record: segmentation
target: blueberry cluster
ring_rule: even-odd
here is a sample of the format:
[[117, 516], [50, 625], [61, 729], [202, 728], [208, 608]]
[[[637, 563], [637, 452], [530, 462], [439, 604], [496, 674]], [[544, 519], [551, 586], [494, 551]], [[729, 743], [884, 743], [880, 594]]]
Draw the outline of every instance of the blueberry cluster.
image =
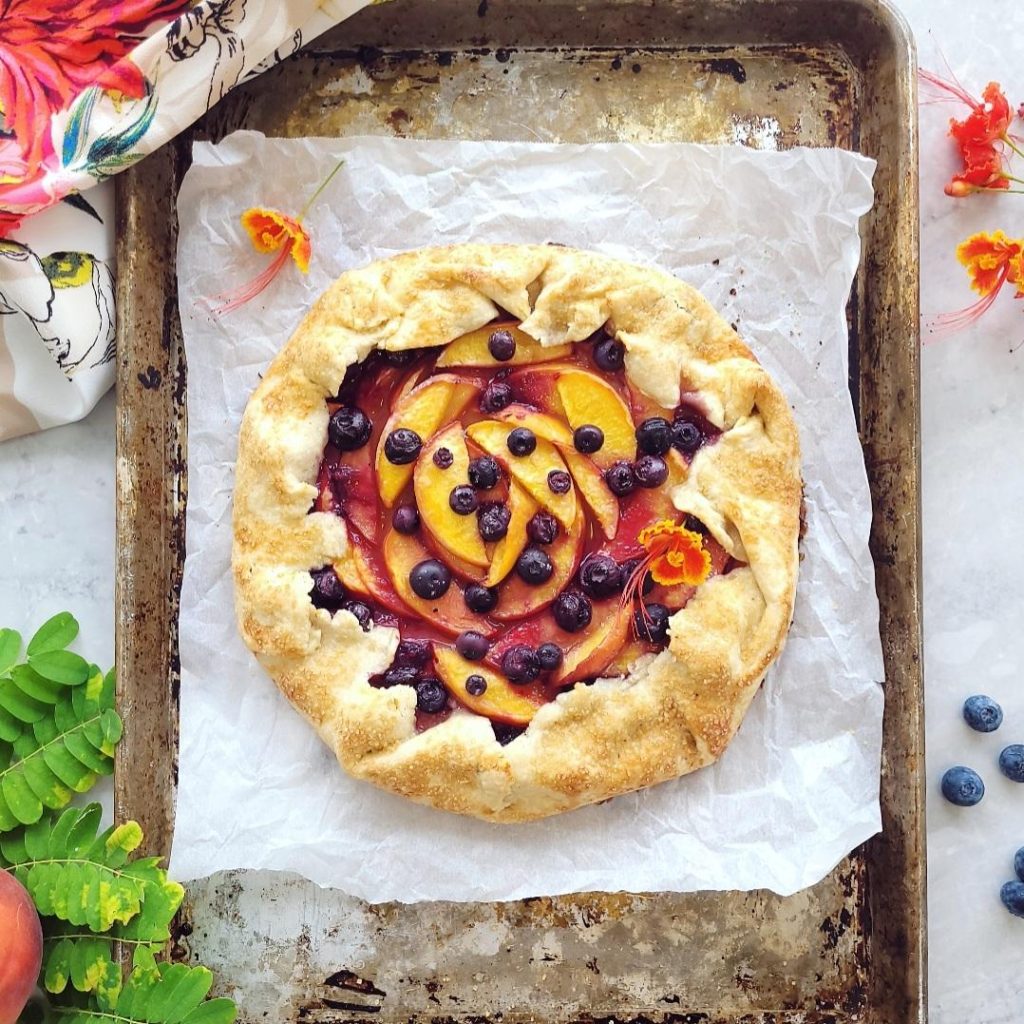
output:
[[427, 671], [430, 664], [431, 647], [427, 640], [403, 639], [399, 643], [391, 665], [382, 675], [371, 680], [375, 686], [387, 688], [399, 685], [414, 686], [417, 696], [416, 705], [418, 710], [428, 713], [438, 713], [448, 708], [448, 693], [441, 681]]
[[367, 603], [357, 598], [351, 598], [332, 567], [329, 566], [310, 572], [313, 584], [310, 594], [314, 607], [328, 610], [332, 615], [340, 609], [351, 613], [364, 631], [368, 631], [373, 624], [373, 611]]
[[[985, 796], [985, 784], [979, 773], [967, 766], [957, 765], [947, 770], [941, 778], [941, 791], [946, 799], [955, 805], [965, 807], [977, 805]], [[963, 705], [963, 718], [969, 727], [981, 733], [995, 732], [1003, 723], [1003, 710], [997, 702], [985, 695], [975, 695], [968, 698]], [[1020, 848], [1014, 858], [1014, 869], [1018, 879], [1004, 883], [1000, 891], [1000, 897], [1007, 910], [1015, 916], [1024, 918], [1024, 848]], [[1018, 743], [1003, 747], [998, 758], [998, 766], [1004, 776], [1014, 782], [1024, 783], [1024, 744]]]

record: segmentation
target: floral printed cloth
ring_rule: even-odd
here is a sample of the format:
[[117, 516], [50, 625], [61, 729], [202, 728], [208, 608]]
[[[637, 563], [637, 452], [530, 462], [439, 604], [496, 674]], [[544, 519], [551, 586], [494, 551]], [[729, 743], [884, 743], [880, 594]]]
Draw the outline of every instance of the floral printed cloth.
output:
[[0, 0], [0, 440], [83, 417], [114, 381], [113, 201], [109, 186], [91, 189], [176, 136], [236, 85], [288, 55], [320, 33], [375, 0], [110, 0]]

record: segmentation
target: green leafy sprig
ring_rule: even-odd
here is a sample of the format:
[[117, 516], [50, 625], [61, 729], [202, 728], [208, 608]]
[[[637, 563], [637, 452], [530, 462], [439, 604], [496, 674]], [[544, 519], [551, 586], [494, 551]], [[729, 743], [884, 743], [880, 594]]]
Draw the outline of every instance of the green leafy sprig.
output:
[[[9, 870], [28, 891], [44, 924], [44, 952], [40, 981], [61, 1024], [233, 1024], [237, 1010], [229, 999], [206, 999], [214, 978], [207, 968], [157, 962], [171, 941], [171, 922], [183, 899], [183, 887], [167, 878], [158, 858], [134, 856], [144, 837], [136, 821], [100, 830], [101, 806], [68, 807], [74, 795], [88, 791], [102, 775], [110, 775], [123, 724], [115, 709], [114, 670], [105, 673], [66, 647], [78, 636], [79, 624], [69, 613], [60, 613], [44, 623], [29, 641], [22, 661], [22, 638], [15, 630], [0, 629], [0, 869]], [[131, 967], [126, 972], [115, 958], [115, 942], [131, 951]]]

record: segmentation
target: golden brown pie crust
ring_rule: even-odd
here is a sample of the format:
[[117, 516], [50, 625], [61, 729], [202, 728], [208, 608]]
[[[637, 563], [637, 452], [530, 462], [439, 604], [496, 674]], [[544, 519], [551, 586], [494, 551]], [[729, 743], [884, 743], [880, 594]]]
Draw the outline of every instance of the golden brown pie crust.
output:
[[[781, 650], [793, 614], [801, 492], [798, 434], [786, 397], [732, 329], [696, 290], [665, 272], [562, 246], [460, 245], [414, 251], [345, 273], [321, 296], [267, 371], [248, 403], [241, 426], [235, 485], [233, 565], [238, 622], [243, 638], [288, 699], [307, 717], [350, 775], [438, 808], [505, 823], [540, 818], [678, 777], [717, 760], [732, 738], [766, 670]], [[606, 324], [626, 346], [629, 382], [669, 409], [679, 404], [680, 392], [696, 392], [709, 420], [724, 433], [694, 456], [687, 480], [671, 495], [676, 507], [699, 518], [742, 567], [708, 580], [671, 620], [671, 646], [637, 662], [629, 676], [576, 687], [540, 709], [525, 733], [507, 746], [499, 745], [486, 718], [463, 712], [417, 735], [413, 687], [373, 688], [367, 678], [388, 668], [398, 641], [397, 630], [379, 626], [364, 633], [350, 613], [317, 610], [310, 600], [310, 571], [347, 558], [346, 522], [332, 513], [309, 513], [328, 426], [326, 398], [335, 394], [348, 366], [378, 348], [393, 350], [441, 345], [494, 320], [501, 308], [522, 321], [522, 329], [545, 346], [579, 341]]]

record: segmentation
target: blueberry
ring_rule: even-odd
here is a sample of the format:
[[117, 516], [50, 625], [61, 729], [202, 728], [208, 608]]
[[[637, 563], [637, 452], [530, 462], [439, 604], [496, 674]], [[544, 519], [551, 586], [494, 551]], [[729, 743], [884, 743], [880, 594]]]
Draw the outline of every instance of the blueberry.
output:
[[416, 639], [408, 639], [399, 641], [394, 658], [394, 665], [408, 665], [418, 669], [426, 666], [430, 653], [430, 645], [428, 641]]
[[404, 465], [414, 462], [422, 448], [422, 440], [416, 432], [407, 428], [398, 428], [390, 433], [385, 440], [384, 453], [389, 462], [396, 465]]
[[984, 783], [978, 773], [971, 769], [963, 766], [955, 766], [946, 771], [941, 780], [941, 788], [943, 796], [952, 803], [958, 806], [972, 806], [980, 802], [985, 793]]
[[984, 695], [973, 695], [966, 700], [963, 707], [963, 717], [969, 727], [979, 732], [988, 733], [997, 730], [1003, 721], [1003, 713], [1000, 705], [989, 697]]
[[506, 535], [511, 518], [511, 512], [507, 506], [499, 503], [495, 503], [480, 507], [478, 519], [478, 531], [484, 541], [491, 542], [499, 540]]
[[516, 351], [516, 340], [508, 330], [500, 329], [491, 333], [488, 340], [488, 349], [492, 357], [498, 361], [505, 362], [512, 359]]
[[384, 685], [388, 687], [398, 685], [415, 685], [419, 674], [417, 668], [407, 665], [390, 667], [384, 674]]
[[559, 627], [568, 632], [575, 633], [589, 625], [592, 618], [592, 606], [590, 600], [583, 594], [575, 590], [566, 590], [557, 597], [553, 605], [553, 616]]
[[471, 485], [478, 490], [489, 490], [496, 486], [500, 478], [500, 468], [496, 460], [490, 456], [482, 456], [470, 461], [468, 469], [468, 478]]
[[498, 599], [498, 592], [496, 588], [474, 583], [467, 586], [464, 592], [464, 598], [467, 608], [474, 613], [485, 614], [496, 606]]
[[1003, 749], [999, 757], [999, 766], [1002, 773], [1013, 782], [1024, 783], [1024, 744], [1012, 744]]
[[465, 686], [467, 693], [473, 696], [480, 696], [487, 690], [487, 683], [484, 677], [478, 674], [471, 674], [466, 678]]
[[547, 476], [547, 485], [552, 492], [558, 494], [565, 494], [570, 490], [571, 484], [571, 478], [567, 472], [560, 470], [551, 470]]
[[487, 653], [490, 647], [489, 641], [481, 634], [472, 630], [461, 633], [458, 637], [455, 645], [458, 653], [467, 660], [476, 661], [482, 659]]
[[1000, 892], [1000, 898], [1007, 910], [1014, 916], [1024, 918], [1024, 881], [1009, 881], [1002, 886]]
[[328, 566], [321, 569], [312, 571], [313, 588], [310, 593], [314, 606], [318, 608], [336, 608], [344, 601], [346, 594], [345, 589], [332, 567]]
[[622, 571], [616, 560], [607, 554], [595, 553], [587, 556], [583, 561], [579, 570], [580, 585], [586, 595], [594, 599], [601, 599], [609, 597], [621, 591], [624, 583]]
[[607, 338], [595, 344], [593, 351], [594, 360], [598, 368], [606, 372], [614, 372], [622, 369], [624, 365], [625, 348], [622, 343], [612, 338]]
[[[643, 560], [640, 556], [621, 562], [620, 568], [621, 568], [624, 586]], [[645, 596], [651, 592], [655, 585], [654, 579], [649, 572], [645, 572], [643, 577], [641, 593]]]
[[415, 565], [411, 571], [409, 579], [411, 587], [415, 594], [425, 600], [433, 600], [439, 598], [445, 594], [449, 588], [451, 581], [451, 574], [447, 567], [437, 559], [426, 559]]
[[528, 584], [535, 586], [542, 584], [549, 580], [554, 570], [553, 564], [548, 554], [538, 547], [530, 546], [525, 549], [519, 557], [516, 563], [516, 572], [521, 579]]
[[550, 642], [541, 644], [537, 649], [536, 652], [540, 668], [544, 671], [551, 671], [558, 668], [562, 664], [563, 658], [563, 653], [561, 648], [557, 644]]
[[1014, 870], [1020, 880], [1024, 883], [1024, 847], [1021, 847], [1016, 853], [1014, 857]]
[[459, 515], [468, 515], [475, 511], [478, 505], [476, 493], [471, 486], [466, 484], [454, 486], [449, 495], [449, 505], [452, 510]]
[[505, 651], [502, 657], [501, 665], [503, 674], [513, 683], [520, 684], [531, 682], [540, 674], [540, 664], [537, 654], [531, 647], [520, 644], [511, 647]]
[[433, 457], [434, 464], [439, 468], [446, 469], [452, 466], [454, 459], [453, 453], [446, 447], [442, 446], [435, 451]]
[[574, 430], [573, 439], [575, 448], [580, 452], [586, 454], [591, 454], [600, 450], [604, 443], [604, 433], [598, 426], [590, 424], [584, 424]]
[[668, 470], [666, 462], [659, 456], [647, 454], [641, 456], [634, 465], [634, 475], [638, 484], [645, 488], [652, 488], [660, 486], [667, 480]]
[[529, 521], [527, 525], [527, 534], [530, 540], [538, 544], [551, 544], [559, 534], [559, 525], [554, 516], [545, 511], [538, 511]]
[[634, 626], [636, 634], [641, 640], [645, 640], [655, 643], [665, 643], [668, 639], [669, 611], [665, 605], [658, 603], [649, 603], [644, 606], [646, 613], [638, 609], [634, 615]]
[[667, 419], [660, 417], [651, 417], [642, 422], [636, 429], [635, 434], [639, 450], [643, 453], [656, 456], [664, 456], [669, 450], [672, 443], [672, 426]]
[[436, 677], [424, 677], [416, 685], [417, 700], [416, 705], [419, 710], [428, 713], [438, 713], [446, 708], [448, 700], [447, 691], [441, 682]]
[[491, 413], [499, 411], [507, 407], [514, 399], [513, 390], [507, 383], [499, 381], [491, 381], [484, 390], [479, 403], [482, 411], [486, 413]]
[[636, 479], [632, 465], [628, 461], [621, 460], [616, 462], [605, 471], [604, 478], [609, 488], [616, 496], [623, 497], [629, 495], [636, 488]]
[[371, 421], [362, 410], [351, 406], [343, 406], [333, 413], [328, 424], [328, 438], [331, 444], [341, 451], [354, 451], [364, 446], [370, 438], [372, 427]]
[[520, 427], [514, 429], [508, 434], [506, 442], [509, 451], [514, 455], [520, 457], [531, 454], [536, 449], [536, 435], [527, 428]]
[[368, 631], [372, 623], [372, 613], [370, 608], [365, 602], [354, 600], [349, 600], [344, 603], [342, 607], [353, 615], [356, 619], [363, 631]]
[[395, 530], [403, 534], [410, 534], [415, 533], [419, 526], [420, 519], [418, 511], [414, 504], [398, 505], [392, 515], [392, 524]]
[[681, 452], [691, 454], [700, 447], [704, 439], [702, 431], [695, 423], [685, 419], [675, 419], [672, 428], [672, 445]]
[[500, 745], [506, 746], [521, 735], [525, 731], [522, 727], [491, 721], [491, 727], [496, 739]]

